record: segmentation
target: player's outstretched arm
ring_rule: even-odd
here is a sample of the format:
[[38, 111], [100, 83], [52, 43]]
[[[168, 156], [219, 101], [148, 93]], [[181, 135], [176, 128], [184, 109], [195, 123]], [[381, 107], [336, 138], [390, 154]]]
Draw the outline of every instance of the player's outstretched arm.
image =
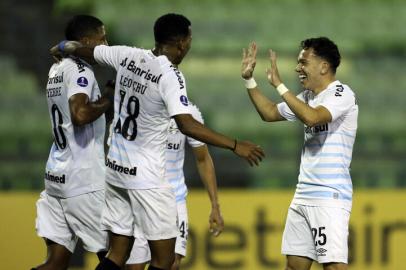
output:
[[216, 237], [221, 234], [224, 228], [224, 223], [223, 218], [221, 214], [219, 200], [218, 201], [217, 185], [216, 176], [213, 162], [210, 153], [209, 153], [207, 145], [197, 147], [193, 147], [193, 151], [195, 158], [200, 178], [204, 184], [206, 189], [208, 193], [211, 204], [211, 210], [210, 214], [209, 219], [210, 232]]
[[180, 131], [187, 136], [191, 137], [202, 142], [213, 145], [215, 146], [232, 150], [234, 153], [248, 161], [251, 166], [255, 165], [259, 165], [259, 163], [265, 155], [261, 147], [250, 142], [246, 141], [239, 141], [230, 138], [214, 131], [208, 128], [197, 121], [189, 114], [180, 114], [174, 116], [174, 118]]
[[93, 122], [109, 109], [113, 105], [114, 93], [114, 82], [107, 82], [105, 90], [102, 96], [97, 101], [93, 102], [89, 102], [89, 98], [86, 94], [80, 93], [73, 95], [69, 98], [69, 105], [71, 114], [71, 118], [72, 122], [75, 126], [81, 126]]
[[54, 46], [50, 49], [50, 53], [55, 59], [59, 59], [65, 55], [73, 55], [75, 56], [83, 59], [90, 63], [96, 63], [96, 62], [93, 55], [94, 49], [95, 48], [85, 47], [79, 42], [77, 41], [68, 41], [64, 40], [59, 43], [59, 44]]
[[302, 122], [308, 126], [313, 126], [326, 123], [331, 121], [331, 114], [325, 107], [321, 106], [314, 108], [311, 107], [298, 98], [283, 84], [281, 79], [279, 73], [277, 65], [277, 57], [275, 52], [270, 49], [269, 52], [269, 56], [271, 67], [266, 70], [268, 82], [275, 88], [281, 96], [292, 111]]
[[276, 103], [275, 103], [263, 94], [259, 88], [253, 77], [253, 73], [255, 68], [256, 62], [257, 46], [255, 42], [252, 42], [247, 49], [243, 48], [243, 52], [241, 68], [241, 76], [245, 81], [245, 85], [247, 89], [249, 96], [251, 100], [262, 120], [269, 122], [285, 120], [279, 113]]

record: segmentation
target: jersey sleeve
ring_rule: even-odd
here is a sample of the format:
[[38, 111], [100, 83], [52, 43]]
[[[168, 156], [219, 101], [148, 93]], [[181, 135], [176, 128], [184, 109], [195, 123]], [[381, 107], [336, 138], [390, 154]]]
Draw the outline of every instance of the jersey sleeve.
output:
[[86, 94], [90, 99], [93, 87], [96, 82], [95, 78], [94, 73], [90, 68], [82, 66], [83, 67], [76, 67], [72, 66], [69, 70], [65, 71], [66, 73], [65, 80], [66, 78], [67, 96], [68, 100], [72, 96], [76, 94], [81, 93]]
[[124, 58], [125, 52], [132, 48], [125, 46], [113, 46], [99, 45], [94, 48], [93, 56], [97, 63], [101, 65], [113, 67], [117, 71], [121, 63], [125, 60]]
[[325, 107], [330, 113], [332, 117], [332, 122], [339, 118], [346, 113], [355, 105], [356, 101], [355, 95], [349, 87], [341, 85], [337, 85], [335, 89], [331, 89], [319, 105]]
[[[204, 124], [204, 121], [201, 113], [199, 109], [193, 104], [191, 104], [190, 107], [190, 111], [194, 119], [202, 124]], [[189, 145], [192, 147], [199, 147], [204, 145], [206, 144], [195, 139], [190, 137], [186, 137]]]
[[[296, 121], [297, 119], [296, 115], [295, 115], [289, 107], [286, 102], [282, 102], [278, 104], [277, 103], [277, 108], [281, 116], [285, 118], [286, 120], [291, 121]], [[302, 101], [304, 101], [304, 92], [301, 92], [300, 94], [296, 96], [296, 97]]]
[[164, 102], [168, 111], [170, 117], [180, 114], [191, 114], [190, 109], [190, 105], [187, 96], [186, 86], [184, 78], [181, 72], [174, 68], [171, 70], [167, 71], [163, 76], [161, 80], [160, 87], [160, 91]]

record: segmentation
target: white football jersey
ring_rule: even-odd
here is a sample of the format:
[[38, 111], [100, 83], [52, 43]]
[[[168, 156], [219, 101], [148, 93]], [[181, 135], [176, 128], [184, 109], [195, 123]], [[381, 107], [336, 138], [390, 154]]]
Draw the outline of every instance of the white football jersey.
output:
[[145, 189], [165, 187], [171, 187], [165, 177], [165, 151], [167, 143], [168, 129], [170, 117], [179, 114], [190, 114], [185, 81], [183, 75], [164, 55], [156, 56], [149, 50], [123, 46], [110, 46], [100, 45], [94, 49], [94, 58], [99, 64], [113, 67], [117, 72], [115, 93], [114, 116], [112, 127], [111, 143], [106, 163], [106, 181], [115, 186], [130, 189]]
[[64, 198], [71, 197], [98, 190], [104, 189], [104, 177], [105, 171], [104, 160], [104, 147], [105, 117], [103, 115], [93, 122], [79, 127], [72, 124], [69, 103], [69, 98], [74, 95], [80, 93], [86, 94], [92, 102], [100, 98], [100, 91], [92, 69], [86, 62], [76, 58], [65, 58], [60, 62], [55, 64], [50, 68], [47, 86], [47, 100], [54, 140], [46, 166], [45, 179], [45, 187], [48, 194]]
[[[353, 145], [355, 140], [357, 128], [358, 108], [356, 97], [354, 93], [348, 86], [343, 84], [338, 81], [333, 81], [326, 89], [315, 96], [313, 91], [306, 90], [297, 96], [312, 107], [323, 106], [332, 114], [332, 121], [323, 125], [312, 127], [305, 126], [304, 133], [304, 143], [301, 156], [299, 179], [295, 195], [292, 202], [305, 205], [322, 206], [342, 207], [350, 211], [352, 206], [352, 183], [349, 170], [352, 157]], [[286, 103], [284, 102], [277, 105], [281, 115], [289, 121], [293, 121], [297, 119]]]
[[[166, 154], [166, 173], [165, 177], [172, 187], [176, 196], [177, 203], [182, 202], [186, 200], [187, 192], [187, 187], [185, 183], [184, 173], [183, 169], [185, 153], [185, 145], [186, 137], [188, 144], [192, 147], [199, 147], [204, 145], [204, 143], [196, 140], [181, 133], [174, 119], [171, 119], [169, 128], [168, 139]], [[201, 114], [198, 108], [193, 104], [189, 103], [191, 113], [193, 118], [203, 124], [204, 122]]]

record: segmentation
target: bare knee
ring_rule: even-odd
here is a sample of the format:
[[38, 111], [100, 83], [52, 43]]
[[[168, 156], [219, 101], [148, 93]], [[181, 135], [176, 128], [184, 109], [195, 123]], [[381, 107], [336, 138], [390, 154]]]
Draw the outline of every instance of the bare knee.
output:
[[292, 256], [288, 255], [287, 258], [287, 264], [286, 262], [285, 270], [309, 270], [311, 266], [313, 261], [310, 259], [306, 257], [296, 256]]

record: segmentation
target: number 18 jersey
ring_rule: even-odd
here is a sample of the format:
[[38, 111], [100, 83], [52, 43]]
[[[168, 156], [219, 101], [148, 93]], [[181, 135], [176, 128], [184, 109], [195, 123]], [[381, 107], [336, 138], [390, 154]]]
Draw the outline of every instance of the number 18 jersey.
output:
[[48, 108], [54, 140], [46, 166], [45, 177], [45, 187], [48, 194], [63, 198], [71, 197], [98, 190], [104, 189], [104, 146], [105, 120], [103, 115], [93, 122], [79, 127], [72, 124], [69, 103], [69, 98], [74, 95], [80, 93], [88, 95], [90, 101], [96, 101], [100, 96], [100, 91], [94, 76], [92, 68], [85, 62], [79, 59], [65, 58], [60, 62], [55, 64], [50, 68], [47, 86], [47, 98]]
[[115, 91], [114, 110], [114, 118], [112, 124], [111, 144], [106, 162], [106, 181], [115, 186], [128, 189], [145, 189], [171, 187], [165, 177], [165, 151], [167, 143], [168, 130], [170, 117], [179, 114], [190, 114], [185, 81], [183, 75], [164, 55], [155, 56], [152, 51], [124, 46], [110, 46], [101, 45], [95, 47], [94, 58], [99, 64], [111, 66], [117, 71]]

